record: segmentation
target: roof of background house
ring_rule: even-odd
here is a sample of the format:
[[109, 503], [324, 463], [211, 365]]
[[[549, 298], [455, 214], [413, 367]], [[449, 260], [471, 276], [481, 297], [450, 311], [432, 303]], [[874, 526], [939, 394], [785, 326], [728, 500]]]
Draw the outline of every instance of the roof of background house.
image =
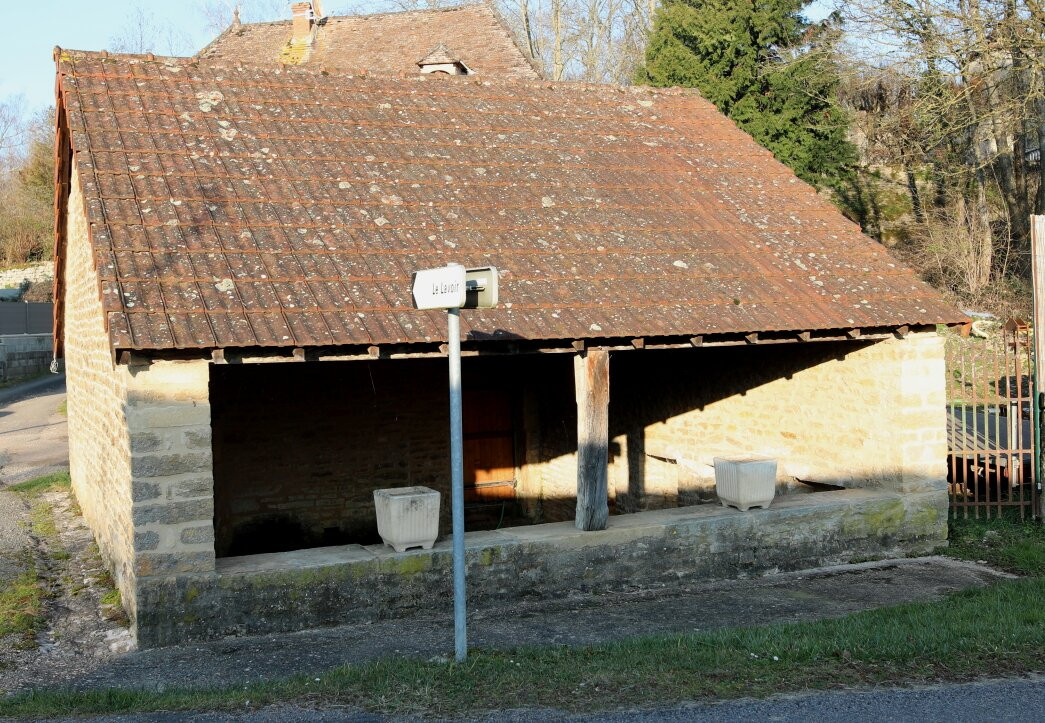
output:
[[57, 51], [61, 109], [67, 121], [83, 194], [111, 342], [116, 350], [432, 342], [445, 340], [445, 314], [412, 310], [409, 286], [412, 271], [457, 262], [469, 266], [496, 265], [502, 272], [500, 308], [464, 312], [461, 329], [469, 339], [580, 339], [894, 326], [957, 321], [961, 317], [930, 288], [695, 92], [540, 82], [489, 82], [466, 76], [347, 76], [297, 68], [216, 65], [184, 59]]
[[[304, 63], [330, 71], [351, 72], [417, 72], [417, 61], [442, 42], [458, 55], [453, 59], [463, 63], [474, 72], [490, 77], [539, 78], [534, 65], [515, 42], [511, 32], [490, 3], [483, 2], [446, 8], [356, 16], [328, 16], [319, 20], [314, 44]], [[291, 38], [292, 27], [290, 19], [283, 21], [233, 25], [197, 54], [200, 59], [250, 62], [272, 65], [280, 60]]]

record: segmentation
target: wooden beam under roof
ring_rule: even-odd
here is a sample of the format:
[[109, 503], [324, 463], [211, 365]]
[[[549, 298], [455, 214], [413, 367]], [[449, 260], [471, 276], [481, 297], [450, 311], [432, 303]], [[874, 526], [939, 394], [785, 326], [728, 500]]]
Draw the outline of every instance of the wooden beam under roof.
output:
[[[753, 342], [750, 334], [707, 334], [695, 336], [642, 337], [642, 347], [636, 347], [634, 338], [570, 340], [467, 340], [463, 341], [462, 356], [498, 356], [514, 354], [535, 354], [576, 353], [591, 350], [633, 352], [643, 349], [686, 349], [737, 346], [755, 346], [823, 342], [877, 341], [917, 332], [936, 330], [934, 325], [907, 325], [898, 327], [863, 328], [855, 338], [849, 329], [760, 332]], [[446, 358], [446, 343], [429, 343], [340, 346], [336, 347], [308, 347], [306, 359], [310, 361], [354, 361], [384, 359]], [[167, 350], [161, 352], [133, 351], [136, 356], [159, 358], [209, 358], [216, 363], [275, 363], [295, 360], [292, 347], [263, 348], [231, 348]], [[118, 350], [117, 360], [130, 359], [125, 354], [133, 350]]]

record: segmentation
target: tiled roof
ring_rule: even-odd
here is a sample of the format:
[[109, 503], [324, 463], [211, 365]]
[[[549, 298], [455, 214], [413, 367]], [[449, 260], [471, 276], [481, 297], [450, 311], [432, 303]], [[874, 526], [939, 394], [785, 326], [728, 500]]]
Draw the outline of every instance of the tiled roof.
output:
[[313, 45], [306, 53], [301, 46], [290, 47], [291, 20], [232, 26], [198, 54], [201, 59], [265, 64], [302, 62], [318, 69], [355, 73], [363, 71], [418, 73], [417, 61], [441, 42], [458, 53], [454, 60], [463, 63], [474, 72], [484, 76], [534, 79], [539, 76], [533, 65], [516, 44], [509, 30], [488, 2], [441, 9], [410, 11], [360, 16], [326, 17], [320, 20]]
[[417, 65], [434, 64], [450, 64], [459, 62], [457, 55], [442, 43], [440, 43], [421, 59], [417, 63]]
[[59, 51], [60, 109], [67, 120], [83, 190], [112, 346], [118, 349], [147, 349], [407, 343], [445, 339], [443, 314], [411, 310], [410, 273], [454, 261], [469, 266], [495, 265], [502, 273], [500, 309], [463, 312], [461, 329], [472, 339], [574, 339], [888, 326], [956, 321], [958, 316], [937, 294], [693, 91], [529, 82], [497, 82], [454, 76], [347, 76], [300, 69], [221, 66], [186, 60]]

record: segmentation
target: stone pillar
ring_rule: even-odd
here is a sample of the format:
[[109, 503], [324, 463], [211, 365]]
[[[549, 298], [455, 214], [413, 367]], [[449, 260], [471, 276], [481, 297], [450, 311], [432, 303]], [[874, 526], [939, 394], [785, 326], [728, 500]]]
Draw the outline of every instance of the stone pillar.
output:
[[134, 361], [127, 368], [127, 398], [126, 415], [130, 438], [135, 565], [137, 578], [183, 573], [212, 573], [215, 566], [213, 517], [214, 504], [209, 392], [209, 363], [204, 360], [176, 361]]
[[933, 332], [912, 335], [893, 343], [897, 350], [898, 389], [896, 413], [893, 420], [895, 447], [891, 454], [897, 469], [892, 487], [904, 493], [946, 490], [947, 462], [947, 434], [946, 379], [944, 338]]
[[576, 527], [583, 530], [604, 530], [608, 521], [608, 415], [609, 393], [609, 354], [605, 351], [589, 351], [576, 355], [574, 363], [578, 426]]

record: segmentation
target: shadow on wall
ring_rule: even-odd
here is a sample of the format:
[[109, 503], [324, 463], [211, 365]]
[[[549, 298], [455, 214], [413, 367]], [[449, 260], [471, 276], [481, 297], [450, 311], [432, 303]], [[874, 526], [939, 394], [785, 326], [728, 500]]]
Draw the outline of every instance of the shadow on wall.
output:
[[[426, 485], [443, 492], [441, 534], [449, 533], [449, 460], [446, 361], [439, 359], [212, 366], [211, 403], [214, 454], [216, 547], [219, 557], [339, 544], [377, 542], [372, 493], [375, 488]], [[710, 453], [758, 451], [759, 440], [819, 433], [809, 428], [808, 415], [773, 409], [740, 421], [666, 423], [837, 358], [869, 345], [866, 341], [769, 347], [630, 351], [613, 354], [610, 370], [610, 484], [611, 514], [714, 501], [712, 469], [700, 461]], [[465, 357], [464, 361], [466, 484], [470, 484], [468, 529], [482, 529], [574, 519], [576, 480], [576, 411], [572, 354]], [[819, 489], [792, 479], [782, 479], [779, 494]], [[497, 475], [510, 478], [507, 498]]]
[[[833, 408], [811, 396], [761, 400], [713, 408], [721, 401], [742, 397], [782, 379], [792, 379], [803, 371], [834, 361], [840, 361], [875, 342], [822, 342], [790, 345], [699, 349], [657, 350], [613, 355], [611, 363], [610, 422], [611, 486], [615, 485], [616, 511], [623, 513], [679, 504], [697, 504], [713, 500], [713, 455], [759, 453], [775, 455], [807, 436], [818, 435], [827, 440], [832, 438]], [[785, 478], [778, 483], [778, 494], [804, 490], [821, 482], [829, 489], [841, 480], [825, 479], [804, 482]], [[613, 465], [622, 454], [626, 459], [625, 465]], [[694, 418], [692, 412], [709, 412]]]

